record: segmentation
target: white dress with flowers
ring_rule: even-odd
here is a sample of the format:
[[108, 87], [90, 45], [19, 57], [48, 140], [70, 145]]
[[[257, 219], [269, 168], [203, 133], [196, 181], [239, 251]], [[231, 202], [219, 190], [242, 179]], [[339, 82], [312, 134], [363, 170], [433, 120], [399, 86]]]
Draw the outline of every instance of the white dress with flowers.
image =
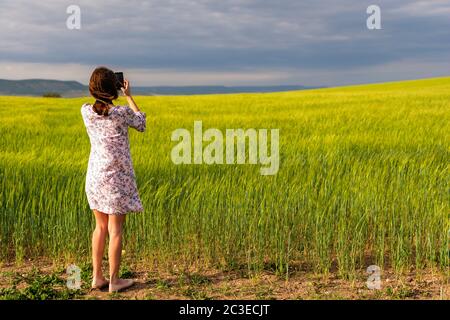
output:
[[81, 112], [91, 144], [91, 148], [86, 179], [85, 189], [90, 209], [95, 209], [106, 214], [125, 214], [129, 212], [143, 212], [143, 207], [138, 192], [130, 151], [128, 132], [128, 126], [142, 132], [146, 129], [146, 114], [142, 112], [135, 112], [127, 106], [115, 106], [110, 109], [108, 116], [98, 115], [93, 109], [91, 104], [84, 104], [81, 108]]

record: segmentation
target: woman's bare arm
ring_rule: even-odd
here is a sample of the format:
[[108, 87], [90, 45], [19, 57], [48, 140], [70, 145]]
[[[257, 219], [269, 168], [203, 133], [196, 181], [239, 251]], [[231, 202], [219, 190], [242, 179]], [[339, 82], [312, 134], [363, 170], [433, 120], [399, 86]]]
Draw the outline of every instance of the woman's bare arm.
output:
[[122, 89], [122, 91], [127, 100], [128, 103], [130, 108], [135, 112], [139, 112], [140, 110], [138, 106], [136, 104], [131, 94], [131, 90], [129, 81], [128, 80], [124, 80], [124, 86]]

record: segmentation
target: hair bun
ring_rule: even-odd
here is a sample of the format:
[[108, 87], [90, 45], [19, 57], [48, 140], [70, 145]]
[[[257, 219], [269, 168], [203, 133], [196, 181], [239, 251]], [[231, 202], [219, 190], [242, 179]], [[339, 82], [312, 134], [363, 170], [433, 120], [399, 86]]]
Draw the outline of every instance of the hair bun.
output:
[[98, 114], [100, 115], [107, 116], [108, 114], [108, 103], [105, 102], [101, 100], [97, 99], [94, 104], [93, 107], [94, 111]]

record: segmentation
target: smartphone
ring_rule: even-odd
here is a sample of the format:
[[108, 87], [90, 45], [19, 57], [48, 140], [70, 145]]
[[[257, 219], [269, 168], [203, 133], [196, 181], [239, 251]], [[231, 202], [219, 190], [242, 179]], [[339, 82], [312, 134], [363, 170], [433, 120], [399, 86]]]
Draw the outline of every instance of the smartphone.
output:
[[119, 91], [123, 86], [124, 88], [124, 79], [123, 72], [115, 72], [116, 77], [117, 81], [116, 86]]

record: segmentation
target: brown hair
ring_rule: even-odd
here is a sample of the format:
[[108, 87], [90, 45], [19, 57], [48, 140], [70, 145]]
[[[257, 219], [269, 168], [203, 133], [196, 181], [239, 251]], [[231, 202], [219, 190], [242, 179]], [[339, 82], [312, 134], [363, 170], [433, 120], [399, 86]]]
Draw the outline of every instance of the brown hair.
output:
[[108, 105], [113, 103], [111, 102], [118, 98], [118, 91], [116, 85], [117, 80], [115, 75], [113, 71], [105, 67], [97, 67], [93, 72], [90, 79], [89, 88], [90, 93], [96, 100], [93, 106], [95, 112], [100, 115], [107, 116], [108, 114]]

